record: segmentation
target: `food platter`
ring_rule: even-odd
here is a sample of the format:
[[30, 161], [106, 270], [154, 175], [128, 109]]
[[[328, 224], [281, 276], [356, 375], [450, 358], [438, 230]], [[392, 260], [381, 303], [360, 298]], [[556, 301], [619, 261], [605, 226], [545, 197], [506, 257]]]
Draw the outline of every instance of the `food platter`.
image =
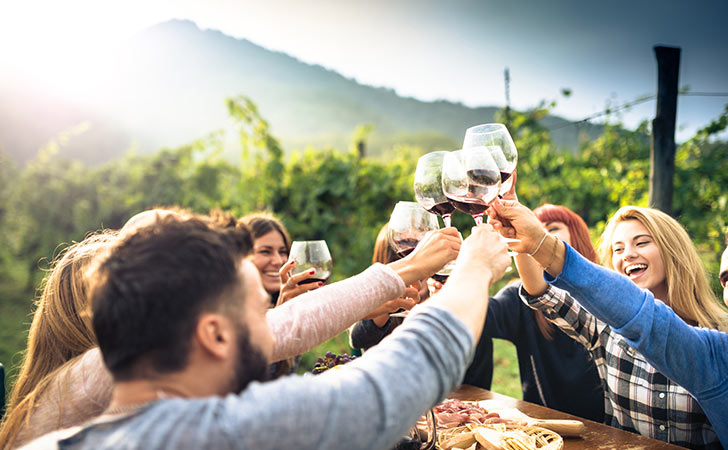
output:
[[438, 432], [436, 448], [440, 450], [530, 450], [563, 450], [563, 439], [558, 433], [539, 427], [520, 425], [494, 424], [484, 425], [467, 425]]
[[563, 430], [566, 435], [579, 435], [583, 430], [583, 422], [571, 420], [541, 420], [532, 418], [518, 410], [489, 402], [472, 402], [453, 399], [447, 399], [434, 407], [433, 411], [437, 419], [436, 448], [440, 450], [562, 450], [564, 440], [557, 430]]

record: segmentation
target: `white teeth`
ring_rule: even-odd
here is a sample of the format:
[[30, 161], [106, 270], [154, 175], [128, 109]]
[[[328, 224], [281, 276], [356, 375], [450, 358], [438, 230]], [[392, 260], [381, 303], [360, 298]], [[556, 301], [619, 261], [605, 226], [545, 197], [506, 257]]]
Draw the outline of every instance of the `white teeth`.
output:
[[630, 275], [632, 271], [642, 269], [646, 269], [648, 265], [642, 264], [632, 264], [627, 266], [624, 270], [624, 272], [628, 275]]

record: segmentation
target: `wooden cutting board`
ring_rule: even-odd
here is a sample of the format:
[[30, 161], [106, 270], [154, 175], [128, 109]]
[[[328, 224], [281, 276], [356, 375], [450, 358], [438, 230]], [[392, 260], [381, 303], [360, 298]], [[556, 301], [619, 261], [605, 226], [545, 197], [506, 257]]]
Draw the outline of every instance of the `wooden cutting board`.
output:
[[497, 400], [483, 400], [476, 403], [489, 412], [497, 412], [501, 418], [513, 420], [523, 425], [536, 426], [548, 429], [564, 436], [580, 436], [584, 431], [584, 423], [580, 421], [576, 420], [546, 419], [539, 419], [531, 417], [514, 407], [509, 407], [499, 404]]

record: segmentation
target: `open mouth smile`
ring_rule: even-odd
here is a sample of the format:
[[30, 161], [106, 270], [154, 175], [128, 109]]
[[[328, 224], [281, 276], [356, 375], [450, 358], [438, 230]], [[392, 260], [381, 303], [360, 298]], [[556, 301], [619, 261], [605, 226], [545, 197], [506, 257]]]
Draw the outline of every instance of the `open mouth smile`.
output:
[[635, 279], [642, 275], [646, 270], [648, 266], [642, 263], [638, 263], [634, 264], [631, 264], [625, 267], [624, 272], [630, 279]]

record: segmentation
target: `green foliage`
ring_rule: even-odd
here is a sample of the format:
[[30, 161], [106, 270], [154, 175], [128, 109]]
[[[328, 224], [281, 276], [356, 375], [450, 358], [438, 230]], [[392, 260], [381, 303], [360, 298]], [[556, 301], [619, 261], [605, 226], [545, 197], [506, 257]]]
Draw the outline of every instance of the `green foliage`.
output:
[[[178, 205], [201, 213], [216, 207], [241, 215], [265, 209], [279, 216], [288, 228], [293, 239], [326, 239], [335, 261], [334, 280], [360, 272], [370, 263], [374, 239], [398, 200], [413, 200], [412, 184], [417, 157], [433, 148], [423, 145], [398, 145], [385, 157], [361, 158], [354, 144], [349, 151], [309, 148], [287, 156], [250, 98], [238, 97], [226, 100], [229, 114], [239, 127], [240, 164], [231, 164], [222, 155], [224, 136], [217, 132], [186, 145], [148, 155], [130, 154], [96, 168], [64, 158], [64, 139], [51, 143], [23, 168], [15, 167], [0, 151], [0, 288], [4, 298], [0, 302], [0, 361], [7, 363], [20, 350], [34, 293], [44, 273], [42, 269], [64, 243], [81, 240], [88, 232], [102, 228], [119, 228], [132, 214], [159, 205]], [[581, 215], [597, 236], [607, 217], [624, 204], [646, 205], [649, 174], [649, 147], [647, 123], [632, 132], [617, 125], [606, 125], [601, 137], [585, 143], [577, 154], [555, 148], [548, 131], [540, 123], [553, 106], [546, 104], [527, 112], [510, 111], [510, 127], [519, 150], [518, 193], [522, 202], [532, 207], [547, 202], [566, 205]], [[677, 216], [696, 242], [710, 271], [715, 274], [728, 218], [728, 144], [714, 137], [728, 126], [728, 110], [676, 152], [675, 207]], [[468, 216], [455, 213], [453, 223], [467, 236], [474, 221]], [[364, 125], [353, 134], [354, 141], [366, 142], [371, 128]], [[345, 338], [338, 337], [332, 352], [347, 352]], [[438, 139], [436, 145], [452, 145]]]

